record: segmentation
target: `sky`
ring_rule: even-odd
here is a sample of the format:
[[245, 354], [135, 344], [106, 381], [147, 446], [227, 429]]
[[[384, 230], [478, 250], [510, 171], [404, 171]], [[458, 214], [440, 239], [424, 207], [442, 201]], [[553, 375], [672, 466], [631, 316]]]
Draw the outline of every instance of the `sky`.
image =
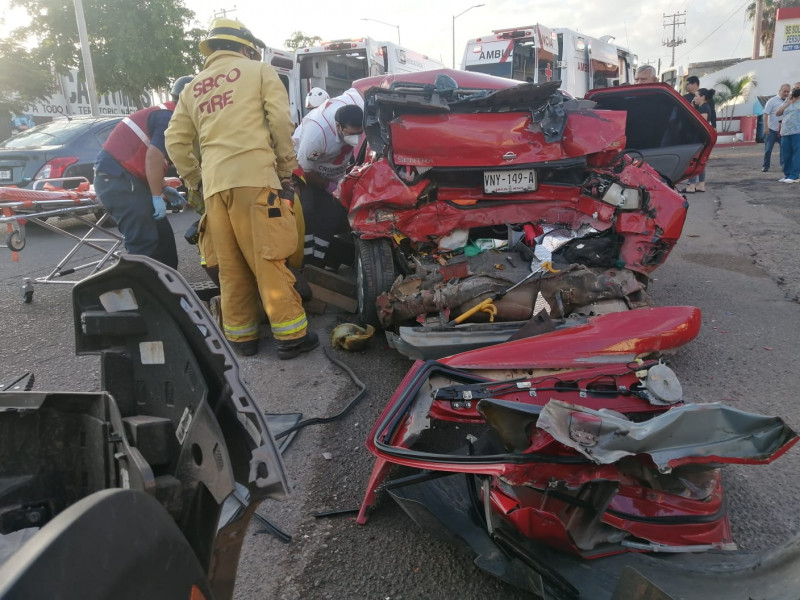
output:
[[[662, 71], [671, 65], [671, 49], [662, 45], [663, 41], [672, 37], [672, 28], [664, 28], [664, 22], [673, 22], [669, 15], [684, 13], [676, 21], [686, 23], [677, 28], [676, 35], [687, 41], [675, 48], [675, 65], [684, 67], [690, 63], [734, 57], [750, 57], [752, 50], [752, 26], [745, 16], [745, 8], [752, 0], [680, 0], [672, 2], [657, 0], [633, 2], [629, 0], [565, 0], [528, 2], [517, 0], [407, 0], [403, 2], [337, 2], [313, 0], [285, 4], [260, 0], [237, 0], [226, 4], [221, 0], [183, 0], [185, 5], [195, 12], [199, 27], [207, 27], [214, 15], [239, 19], [269, 46], [282, 48], [284, 41], [296, 30], [328, 40], [369, 36], [376, 39], [396, 42], [399, 34], [403, 46], [450, 65], [452, 61], [454, 36], [456, 64], [460, 63], [466, 40], [491, 33], [495, 29], [518, 27], [540, 23], [548, 27], [566, 27], [594, 37], [613, 35], [617, 44], [626, 47], [638, 55], [640, 63], [661, 64]], [[0, 15], [5, 15], [5, 23], [0, 23], [0, 37], [6, 35], [11, 27], [24, 23], [25, 12], [8, 10], [8, 0], [0, 0]], [[284, 8], [293, 5], [298, 8], [297, 15]], [[270, 9], [280, 5], [279, 13]]]

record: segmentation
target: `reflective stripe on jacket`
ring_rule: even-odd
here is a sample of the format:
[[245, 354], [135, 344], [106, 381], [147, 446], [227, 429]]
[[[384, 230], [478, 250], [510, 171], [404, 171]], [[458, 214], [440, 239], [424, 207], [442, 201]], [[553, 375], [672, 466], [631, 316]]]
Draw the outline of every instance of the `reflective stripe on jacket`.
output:
[[119, 123], [115, 127], [103, 146], [103, 149], [116, 159], [125, 170], [143, 182], [147, 182], [145, 158], [150, 142], [150, 137], [147, 131], [147, 124], [150, 114], [158, 110], [174, 111], [176, 104], [172, 101], [137, 111], [126, 117]]
[[[273, 67], [262, 62], [250, 60], [235, 52], [220, 49], [209, 56], [202, 72], [184, 88], [166, 133], [166, 145], [170, 158], [191, 189], [197, 189], [202, 179], [204, 197], [238, 187], [281, 188], [279, 178], [289, 177], [297, 165], [291, 136], [294, 125], [291, 119], [287, 93]], [[202, 170], [193, 145], [195, 138], [199, 141]]]

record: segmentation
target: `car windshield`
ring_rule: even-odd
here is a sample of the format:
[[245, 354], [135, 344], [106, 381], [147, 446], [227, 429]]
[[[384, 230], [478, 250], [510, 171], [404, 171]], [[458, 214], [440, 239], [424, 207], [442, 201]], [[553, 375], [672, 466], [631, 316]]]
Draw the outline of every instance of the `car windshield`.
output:
[[61, 119], [37, 126], [16, 135], [0, 144], [1, 148], [18, 148], [62, 145], [86, 129], [89, 122], [84, 120]]

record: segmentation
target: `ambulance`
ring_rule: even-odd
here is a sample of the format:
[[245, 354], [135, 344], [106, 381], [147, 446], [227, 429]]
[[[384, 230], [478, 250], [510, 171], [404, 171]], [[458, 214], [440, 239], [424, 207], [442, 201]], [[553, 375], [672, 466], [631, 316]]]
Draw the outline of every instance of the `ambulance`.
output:
[[589, 90], [633, 83], [637, 57], [628, 50], [613, 44], [613, 36], [603, 36], [600, 40], [566, 28], [550, 28], [537, 24], [518, 28], [495, 30], [489, 35], [469, 40], [466, 46], [461, 68], [468, 71], [475, 71], [532, 83], [542, 83], [550, 81], [562, 81], [561, 88], [576, 97], [583, 97]]
[[334, 40], [296, 50], [296, 60], [299, 76], [298, 94], [301, 99], [314, 87], [319, 87], [327, 91], [331, 98], [340, 95], [352, 86], [353, 81], [367, 77], [387, 74], [415, 72], [443, 68], [443, 63], [391, 42], [377, 41], [368, 37]]
[[300, 123], [303, 114], [302, 110], [303, 98], [299, 96], [299, 74], [297, 68], [296, 57], [294, 52], [270, 47], [266, 47], [263, 53], [263, 60], [274, 68], [278, 76], [285, 87], [289, 98], [290, 110], [292, 121], [296, 124]]

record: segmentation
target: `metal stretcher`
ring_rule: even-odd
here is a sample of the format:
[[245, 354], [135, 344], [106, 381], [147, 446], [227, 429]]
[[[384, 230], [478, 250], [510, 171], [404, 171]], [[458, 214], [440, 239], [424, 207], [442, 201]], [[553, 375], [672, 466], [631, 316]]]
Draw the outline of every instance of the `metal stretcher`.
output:
[[[79, 279], [63, 279], [80, 271], [89, 270], [87, 276], [99, 271], [110, 264], [118, 255], [123, 242], [123, 236], [107, 228], [113, 222], [87, 181], [78, 177], [81, 181], [76, 189], [55, 189], [44, 179], [38, 184], [48, 186], [43, 189], [24, 189], [9, 187], [0, 187], [0, 224], [5, 224], [7, 233], [6, 244], [13, 253], [14, 260], [18, 260], [17, 253], [25, 248], [26, 242], [25, 228], [27, 224], [32, 223], [76, 241], [74, 245], [47, 276], [32, 278], [24, 278], [22, 289], [23, 302], [30, 303], [33, 297], [33, 283], [48, 283], [75, 284]], [[75, 219], [89, 227], [89, 231], [80, 236], [46, 221], [52, 217]], [[84, 247], [96, 250], [101, 257], [70, 267], [71, 262], [82, 262], [74, 256]], [[65, 179], [58, 179], [59, 184], [64, 185]]]

